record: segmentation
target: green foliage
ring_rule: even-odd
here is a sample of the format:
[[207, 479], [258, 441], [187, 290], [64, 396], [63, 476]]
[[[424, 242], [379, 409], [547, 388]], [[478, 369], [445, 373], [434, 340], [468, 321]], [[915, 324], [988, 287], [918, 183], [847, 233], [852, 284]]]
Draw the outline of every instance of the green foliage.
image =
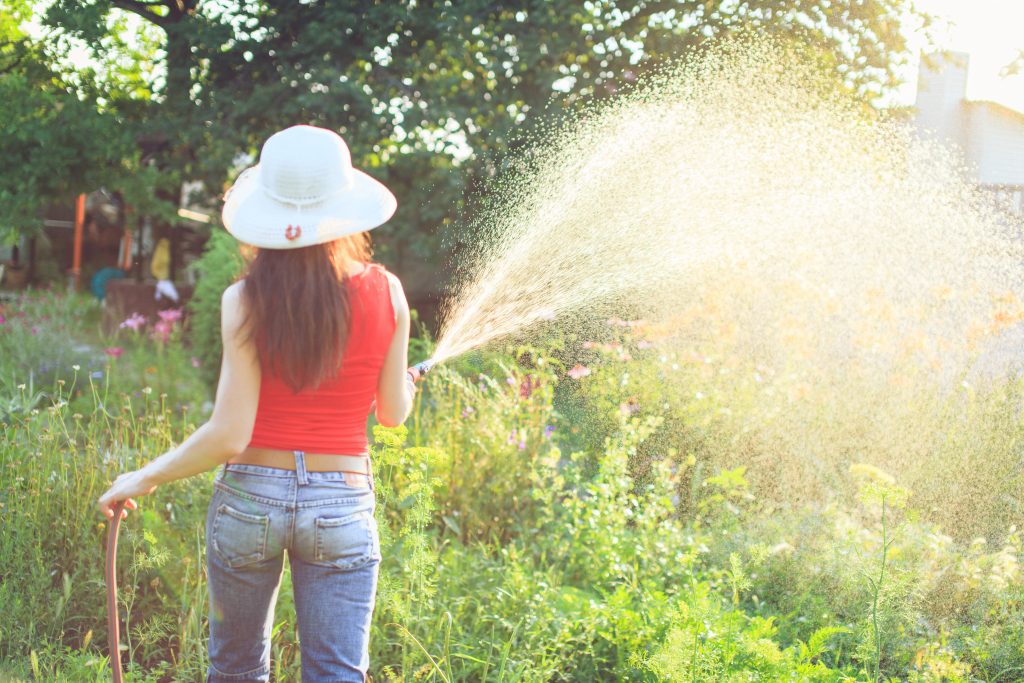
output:
[[120, 166], [131, 158], [130, 141], [113, 118], [96, 112], [95, 105], [25, 74], [15, 73], [0, 74], [0, 153], [5, 159], [0, 176], [0, 240], [12, 242], [18, 234], [34, 234], [42, 229], [40, 212], [46, 202], [58, 200], [69, 202], [77, 193], [89, 191], [119, 176]]
[[[38, 401], [38, 397], [27, 403], [23, 403], [23, 397], [51, 390], [59, 380], [70, 380], [76, 374], [72, 366], [77, 365], [91, 371], [96, 362], [95, 350], [76, 341], [75, 335], [82, 327], [99, 326], [100, 308], [94, 297], [70, 297], [43, 290], [23, 292], [13, 301], [0, 307], [0, 314], [4, 321], [0, 326], [0, 396], [9, 401], [7, 414], [26, 412]], [[16, 388], [23, 383], [26, 387], [26, 394]], [[14, 406], [20, 406], [22, 410], [14, 410]]]
[[26, 3], [14, 3], [9, 21], [5, 4], [4, 19], [0, 25], [0, 153], [6, 161], [0, 169], [0, 241], [12, 242], [20, 234], [35, 234], [43, 228], [40, 213], [46, 203], [54, 201], [70, 202], [76, 194], [94, 189], [106, 183], [117, 183], [125, 179], [136, 156], [129, 131], [124, 128], [122, 119], [103, 109], [100, 96], [93, 90], [82, 90], [56, 66], [54, 57], [59, 47], [35, 42], [22, 32], [20, 23], [33, 15]]
[[218, 378], [222, 356], [221, 331], [221, 300], [224, 290], [241, 275], [244, 263], [237, 240], [224, 230], [214, 230], [207, 243], [202, 256], [194, 265], [199, 280], [189, 304], [191, 331], [190, 339], [194, 353], [200, 361], [204, 377], [211, 386], [215, 385]]
[[[16, 653], [36, 652], [36, 663], [46, 680], [96, 680], [102, 669], [94, 653], [72, 654], [103, 638], [92, 631], [105, 621], [102, 584], [104, 527], [93, 504], [116, 474], [156, 456], [195, 427], [188, 420], [189, 410], [196, 414], [205, 395], [175, 332], [166, 344], [154, 343], [143, 333], [120, 332], [112, 338], [99, 338], [98, 309], [93, 297], [57, 295], [51, 292], [30, 292], [4, 308], [0, 334], [0, 359], [4, 361], [0, 405], [6, 409], [0, 427], [0, 516], [2, 520], [0, 610], [10, 618], [0, 628], [0, 660], [8, 660]], [[183, 565], [162, 566], [158, 560], [172, 552], [184, 557], [194, 550], [177, 511], [205, 486], [197, 479], [167, 490], [158, 509], [143, 511], [123, 536], [132, 580], [122, 595], [127, 609], [150, 613], [181, 580]], [[125, 634], [134, 658], [146, 657], [156, 632], [166, 631], [169, 614], [159, 613], [138, 622]], [[116, 345], [123, 351], [116, 359], [103, 351]], [[136, 594], [134, 586], [148, 585], [145, 595]]]
[[[663, 432], [678, 416], [650, 413], [615, 367], [594, 362], [591, 376], [571, 380], [548, 346], [472, 355], [428, 374], [407, 428], [375, 428], [373, 449], [383, 561], [371, 641], [371, 664], [376, 681], [866, 681], [869, 680], [1016, 682], [1024, 664], [1024, 583], [1020, 534], [1013, 528], [998, 542], [958, 543], [914, 509], [915, 493], [877, 467], [855, 467], [850, 496], [819, 506], [782, 508], [756, 484], [757, 460], [744, 467], [720, 468], [701, 451], [678, 451]], [[95, 499], [113, 476], [162, 452], [194, 429], [208, 394], [176, 337], [155, 344], [144, 330], [100, 337], [94, 310], [54, 295], [27, 297], [16, 305], [66, 335], [94, 333], [86, 341], [97, 350], [114, 345], [126, 349], [116, 360], [102, 354], [103, 377], [94, 381], [84, 364], [31, 391], [5, 385], [2, 405], [13, 405], [0, 427], [0, 612], [0, 675], [18, 680], [107, 681], [102, 572], [104, 526], [94, 508]], [[206, 664], [207, 613], [202, 531], [211, 489], [208, 475], [159, 487], [122, 526], [120, 580], [127, 665], [133, 680], [202, 680]], [[274, 681], [301, 678], [294, 608], [287, 569], [271, 641]], [[570, 390], [583, 392], [591, 405], [609, 405], [601, 435], [577, 435], [557, 407]], [[27, 343], [23, 329], [0, 326], [0, 352]], [[655, 358], [632, 362], [631, 371], [642, 377]], [[18, 310], [8, 307], [5, 325], [21, 326]]]
[[[786, 0], [766, 11], [759, 3], [692, 0], [644, 3], [610, 0], [588, 3], [560, 0], [511, 6], [480, 0], [439, 3], [201, 3], [196, 0], [158, 0], [153, 2], [56, 0], [39, 19], [52, 31], [40, 42], [46, 53], [45, 65], [78, 90], [77, 95], [126, 131], [153, 144], [159, 174], [145, 177], [158, 192], [131, 191], [133, 205], [160, 214], [171, 223], [181, 180], [203, 180], [209, 196], [218, 196], [240, 152], [257, 153], [262, 140], [288, 123], [309, 123], [339, 130], [350, 143], [355, 162], [389, 185], [400, 199], [396, 217], [380, 229], [382, 261], [403, 275], [414, 291], [438, 291], [437, 264], [473, 246], [475, 237], [459, 218], [469, 214], [489, 180], [508, 168], [510, 156], [556, 129], [558, 117], [626, 89], [657, 66], [704, 49], [707, 38], [747, 30], [814, 47], [824, 67], [869, 101], [893, 85], [907, 48], [896, 18], [911, 10], [909, 0], [869, 0], [856, 4]], [[112, 136], [68, 136], [66, 150], [47, 149], [49, 155], [63, 154], [89, 165], [91, 146]], [[141, 168], [134, 151], [123, 149], [122, 184], [133, 185]], [[71, 44], [88, 52], [97, 66], [74, 65], [63, 58]], [[80, 175], [57, 170], [53, 183], [71, 185]], [[33, 128], [49, 124], [42, 113]], [[164, 79], [154, 67], [159, 62], [166, 72]]]

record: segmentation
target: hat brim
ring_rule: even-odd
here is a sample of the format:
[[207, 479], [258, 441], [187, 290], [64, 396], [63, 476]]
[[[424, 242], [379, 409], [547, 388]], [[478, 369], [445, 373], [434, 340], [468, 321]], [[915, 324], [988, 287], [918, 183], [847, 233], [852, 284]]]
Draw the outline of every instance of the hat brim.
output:
[[223, 223], [228, 231], [240, 241], [257, 247], [273, 249], [293, 249], [319, 244], [377, 227], [391, 218], [397, 207], [397, 200], [387, 187], [364, 172], [353, 169], [349, 187], [323, 202], [300, 207], [283, 203], [270, 197], [262, 188], [260, 181], [260, 168], [258, 164], [241, 174], [227, 194], [222, 212]]

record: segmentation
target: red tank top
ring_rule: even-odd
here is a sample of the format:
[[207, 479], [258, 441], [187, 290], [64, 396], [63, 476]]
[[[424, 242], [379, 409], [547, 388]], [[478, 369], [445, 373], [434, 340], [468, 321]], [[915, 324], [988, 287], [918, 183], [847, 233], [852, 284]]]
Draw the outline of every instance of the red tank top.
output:
[[362, 272], [348, 279], [351, 316], [351, 323], [339, 373], [333, 380], [325, 381], [315, 389], [307, 389], [296, 394], [262, 362], [260, 391], [254, 428], [249, 445], [253, 447], [335, 454], [368, 455], [367, 420], [376, 392], [379, 377], [396, 325], [388, 278], [383, 267], [371, 263]]

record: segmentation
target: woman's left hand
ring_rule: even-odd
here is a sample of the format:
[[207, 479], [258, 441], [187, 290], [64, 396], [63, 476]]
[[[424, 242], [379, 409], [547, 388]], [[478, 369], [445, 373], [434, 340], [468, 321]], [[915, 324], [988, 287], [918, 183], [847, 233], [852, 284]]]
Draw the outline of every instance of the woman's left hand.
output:
[[126, 500], [126, 509], [122, 511], [122, 519], [126, 518], [128, 509], [137, 509], [137, 503], [130, 497], [150, 494], [157, 486], [152, 483], [142, 469], [120, 474], [111, 486], [98, 500], [98, 508], [105, 517], [112, 519], [117, 501]]

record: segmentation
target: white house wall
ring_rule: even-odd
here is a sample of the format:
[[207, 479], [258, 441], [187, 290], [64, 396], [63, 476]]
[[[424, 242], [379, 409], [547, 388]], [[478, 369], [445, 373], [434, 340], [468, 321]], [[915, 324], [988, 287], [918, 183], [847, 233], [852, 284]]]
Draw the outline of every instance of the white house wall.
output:
[[1024, 117], [1016, 116], [985, 105], [971, 104], [966, 107], [967, 131], [966, 158], [976, 173], [978, 182], [984, 185], [1024, 185]]
[[965, 133], [963, 103], [966, 93], [969, 56], [964, 53], [922, 55], [917, 88], [915, 122], [923, 137], [933, 137], [963, 146]]

